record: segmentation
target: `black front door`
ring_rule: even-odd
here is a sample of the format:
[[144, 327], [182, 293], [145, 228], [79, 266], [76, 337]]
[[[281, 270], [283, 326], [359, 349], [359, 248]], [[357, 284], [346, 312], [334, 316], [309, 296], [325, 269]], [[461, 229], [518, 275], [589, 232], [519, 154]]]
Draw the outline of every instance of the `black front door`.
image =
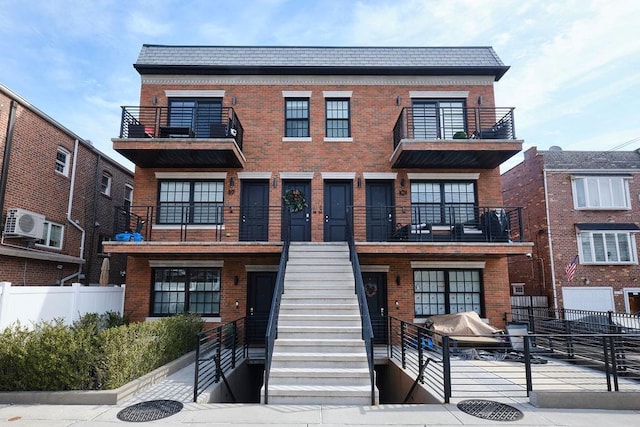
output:
[[386, 273], [376, 272], [367, 272], [362, 273], [365, 292], [367, 299], [370, 316], [373, 329], [375, 344], [383, 344], [387, 342], [387, 300], [386, 296], [387, 292], [387, 288]]
[[325, 181], [324, 188], [324, 218], [325, 222], [324, 227], [324, 241], [328, 242], [333, 241], [346, 241], [348, 234], [348, 222], [351, 218], [352, 194], [352, 181]]
[[366, 203], [367, 217], [366, 219], [367, 241], [388, 241], [394, 230], [393, 197], [393, 181], [367, 181], [366, 186]]
[[246, 315], [247, 321], [247, 338], [248, 344], [264, 345], [266, 329], [271, 307], [277, 272], [250, 272], [248, 275], [247, 300], [247, 311]]
[[[290, 181], [288, 180], [283, 182], [283, 195], [290, 190], [299, 190], [303, 195], [308, 206], [297, 212], [290, 212], [290, 232], [291, 241], [311, 241], [311, 207], [311, 185], [309, 181]], [[283, 220], [282, 229], [284, 234], [289, 220], [289, 215], [287, 212], [283, 212]]]
[[268, 206], [269, 196], [269, 181], [242, 181], [241, 190], [240, 229], [239, 241], [268, 241], [268, 226], [269, 210]]

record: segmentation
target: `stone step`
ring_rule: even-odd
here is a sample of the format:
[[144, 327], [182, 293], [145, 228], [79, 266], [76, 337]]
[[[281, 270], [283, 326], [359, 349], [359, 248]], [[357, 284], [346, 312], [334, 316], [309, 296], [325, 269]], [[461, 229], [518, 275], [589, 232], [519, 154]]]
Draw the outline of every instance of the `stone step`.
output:
[[279, 326], [312, 326], [316, 325], [321, 326], [352, 326], [356, 327], [361, 325], [361, 318], [359, 314], [331, 314], [327, 315], [311, 314], [289, 314], [280, 312], [278, 323]]
[[299, 294], [291, 293], [284, 293], [282, 297], [281, 307], [284, 305], [316, 305], [320, 304], [333, 305], [355, 304], [357, 307], [357, 299], [354, 293], [351, 292], [345, 295], [328, 294], [320, 298], [310, 298], [303, 293]]
[[270, 383], [268, 393], [268, 404], [275, 404], [302, 405], [329, 405], [333, 404], [346, 405], [355, 405], [366, 406], [371, 405], [371, 390], [370, 385], [362, 386], [327, 386], [293, 385], [271, 385]]
[[319, 316], [328, 315], [360, 315], [359, 308], [357, 303], [341, 304], [316, 304], [312, 303], [306, 304], [294, 304], [283, 300], [280, 307], [280, 315], [308, 314], [312, 313]]
[[314, 369], [337, 368], [367, 368], [368, 365], [366, 353], [363, 348], [361, 352], [324, 352], [320, 353], [312, 352], [288, 352], [280, 351], [276, 343], [272, 357], [271, 368], [299, 368]]
[[278, 324], [278, 339], [282, 338], [285, 339], [334, 339], [338, 337], [341, 339], [361, 339], [362, 335], [361, 326], [326, 326], [300, 326], [298, 325], [294, 326], [282, 325]]
[[331, 368], [319, 369], [297, 368], [272, 368], [269, 375], [270, 381], [276, 382], [281, 385], [311, 385], [315, 386], [322, 385], [338, 385], [342, 386], [347, 385], [366, 385], [370, 384], [370, 378], [368, 369], [364, 368]]
[[324, 339], [310, 338], [306, 339], [294, 338], [278, 338], [276, 350], [288, 353], [292, 353], [296, 352], [305, 353], [311, 352], [316, 353], [353, 353], [365, 351], [364, 342], [360, 339]]
[[343, 282], [348, 281], [354, 282], [355, 281], [352, 270], [348, 269], [345, 271], [337, 271], [329, 269], [322, 271], [317, 266], [318, 270], [315, 270], [311, 268], [301, 268], [296, 271], [290, 271], [288, 267], [285, 276], [285, 283], [288, 281], [314, 281], [316, 282], [333, 281]]

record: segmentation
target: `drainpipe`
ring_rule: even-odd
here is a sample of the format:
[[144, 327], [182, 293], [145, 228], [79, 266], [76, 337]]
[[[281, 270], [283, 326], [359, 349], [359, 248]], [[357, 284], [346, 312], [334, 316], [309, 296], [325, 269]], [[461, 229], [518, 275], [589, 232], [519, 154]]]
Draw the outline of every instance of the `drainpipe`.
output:
[[[89, 248], [94, 248], [96, 234], [97, 206], [98, 194], [100, 182], [99, 180], [100, 172], [101, 154], [97, 152], [95, 171], [93, 194], [93, 199], [92, 218], [90, 226], [91, 231], [89, 241]], [[89, 278], [91, 277], [93, 262], [94, 264], [94, 253], [91, 249], [88, 254], [86, 263], [87, 267], [86, 272], [86, 277]]]
[[551, 228], [549, 208], [548, 186], [547, 183], [547, 173], [546, 168], [543, 167], [544, 190], [545, 198], [546, 221], [547, 233], [547, 237], [549, 246], [551, 275], [553, 295], [553, 305], [557, 313], [558, 308], [557, 289], [556, 285], [555, 268], [551, 234]]
[[[67, 217], [67, 221], [82, 233], [81, 236], [80, 253], [79, 258], [84, 259], [84, 248], [86, 231], [76, 222], [72, 218], [72, 210], [75, 184], [77, 161], [79, 146], [79, 141], [77, 138], [75, 141], [73, 159], [73, 166], [68, 203]], [[82, 271], [82, 264], [80, 264], [77, 272], [70, 275], [60, 280], [60, 286], [63, 286], [66, 281], [71, 279], [80, 275]]]
[[0, 173], [0, 219], [2, 216], [6, 192], [9, 169], [9, 163], [12, 144], [16, 110], [17, 110], [17, 104], [15, 100], [11, 100], [8, 122], [7, 129], [7, 133], [5, 143], [2, 166], [2, 170]]

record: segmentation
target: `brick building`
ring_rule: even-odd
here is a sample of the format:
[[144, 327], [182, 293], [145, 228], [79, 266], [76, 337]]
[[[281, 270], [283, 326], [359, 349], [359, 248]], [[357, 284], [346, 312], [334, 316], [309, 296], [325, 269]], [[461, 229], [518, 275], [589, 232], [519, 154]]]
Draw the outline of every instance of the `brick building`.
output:
[[[0, 281], [8, 281], [15, 285], [51, 285], [77, 282], [89, 284], [98, 283], [102, 263], [105, 256], [101, 241], [113, 238], [114, 207], [131, 202], [133, 190], [133, 173], [95, 148], [90, 141], [81, 138], [4, 86], [0, 84], [0, 210], [2, 233], [0, 248]], [[117, 284], [123, 283], [122, 271], [126, 268], [126, 256], [117, 255], [110, 258], [110, 283]]]
[[[521, 256], [509, 258], [510, 282], [524, 284], [524, 292], [529, 295], [547, 295], [553, 307], [637, 313], [640, 309], [640, 293], [637, 236], [639, 215], [638, 198], [640, 191], [640, 153], [636, 151], [563, 151], [557, 148], [547, 151], [539, 151], [534, 147], [525, 152], [524, 161], [505, 173], [502, 180], [505, 203], [517, 203], [523, 206], [523, 226], [525, 239], [535, 243], [530, 257]], [[565, 269], [575, 260], [574, 274]]]
[[[136, 197], [130, 222], [121, 229], [137, 227], [145, 241], [107, 243], [110, 254], [128, 254], [126, 310], [137, 321], [184, 311], [200, 312], [209, 322], [226, 322], [245, 316], [251, 320], [268, 313], [285, 231], [290, 230], [292, 240], [314, 242], [346, 241], [352, 229], [373, 316], [387, 314], [419, 323], [432, 314], [475, 311], [498, 326], [509, 309], [508, 257], [531, 252], [532, 245], [520, 235], [520, 209], [503, 204], [498, 166], [523, 148], [513, 129], [513, 109], [495, 106], [493, 85], [508, 69], [491, 48], [395, 48], [223, 47], [144, 45], [134, 66], [142, 78], [139, 106], [123, 107], [121, 134], [113, 139], [114, 149], [136, 164]], [[305, 202], [289, 221], [282, 205], [301, 194]]]

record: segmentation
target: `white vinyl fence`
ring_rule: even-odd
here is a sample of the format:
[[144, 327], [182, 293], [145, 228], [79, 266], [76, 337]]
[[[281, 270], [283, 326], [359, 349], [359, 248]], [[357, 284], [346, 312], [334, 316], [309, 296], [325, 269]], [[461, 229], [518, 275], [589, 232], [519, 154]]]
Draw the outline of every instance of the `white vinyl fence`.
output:
[[10, 282], [0, 282], [0, 331], [18, 321], [24, 326], [29, 327], [40, 321], [50, 321], [57, 318], [62, 319], [65, 324], [71, 324], [86, 313], [102, 313], [113, 311], [123, 315], [125, 286], [87, 287], [75, 282], [72, 286], [12, 286]]

